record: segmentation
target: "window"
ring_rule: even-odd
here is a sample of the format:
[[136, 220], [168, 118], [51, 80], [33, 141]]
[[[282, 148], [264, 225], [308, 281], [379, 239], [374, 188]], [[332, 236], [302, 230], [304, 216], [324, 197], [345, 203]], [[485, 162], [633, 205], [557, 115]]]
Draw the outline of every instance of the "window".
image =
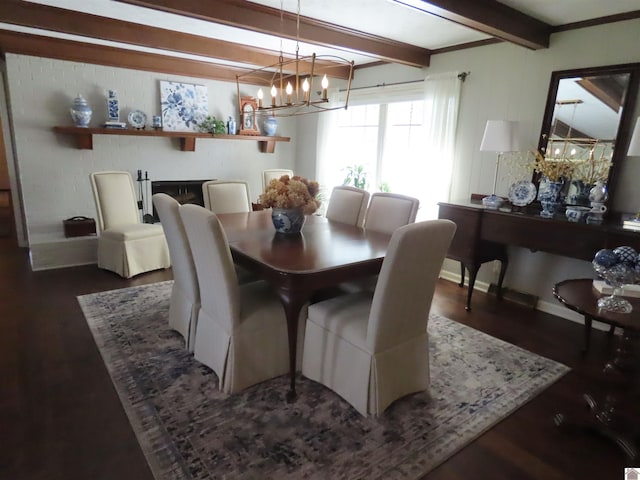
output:
[[424, 101], [410, 101], [386, 104], [360, 105], [339, 111], [337, 125], [331, 138], [340, 154], [334, 165], [333, 185], [343, 185], [350, 166], [363, 166], [367, 176], [367, 191], [389, 191], [419, 198], [424, 190], [425, 160], [425, 136], [422, 130]]
[[460, 90], [460, 81], [456, 72], [427, 77], [424, 82], [409, 82], [413, 85], [388, 86], [352, 92], [353, 99], [347, 110], [342, 109], [335, 111], [333, 115], [324, 114], [323, 120], [319, 123], [317, 176], [326, 194], [336, 185], [342, 185], [348, 174], [348, 167], [363, 166], [367, 176], [367, 189], [372, 192], [383, 190], [415, 197], [420, 200], [419, 219], [437, 218], [437, 202], [448, 201], [452, 167]]

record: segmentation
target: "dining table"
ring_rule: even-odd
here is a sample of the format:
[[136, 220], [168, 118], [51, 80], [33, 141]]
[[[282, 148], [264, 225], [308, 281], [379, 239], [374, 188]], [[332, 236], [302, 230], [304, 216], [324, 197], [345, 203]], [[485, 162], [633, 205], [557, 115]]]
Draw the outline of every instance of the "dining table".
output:
[[389, 234], [371, 231], [351, 225], [329, 220], [320, 215], [308, 215], [301, 232], [297, 234], [276, 233], [272, 222], [270, 209], [259, 211], [218, 215], [227, 237], [234, 262], [252, 272], [271, 285], [282, 303], [287, 321], [290, 387], [285, 398], [290, 402], [296, 399], [295, 387], [298, 323], [302, 308], [319, 292], [341, 284], [379, 273], [391, 238]]

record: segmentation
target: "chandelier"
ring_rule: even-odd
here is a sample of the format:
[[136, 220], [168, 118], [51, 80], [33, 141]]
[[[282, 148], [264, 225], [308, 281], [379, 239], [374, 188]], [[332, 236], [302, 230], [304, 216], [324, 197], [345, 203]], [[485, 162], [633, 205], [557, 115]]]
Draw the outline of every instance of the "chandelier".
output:
[[[295, 57], [286, 59], [282, 50], [282, 37], [279, 58], [277, 63], [253, 69], [236, 76], [238, 99], [245, 98], [240, 96], [240, 83], [263, 85], [267, 90], [267, 95], [261, 87], [257, 92], [257, 113], [277, 117], [294, 116], [339, 109], [346, 109], [348, 105], [354, 62], [335, 55], [313, 55], [299, 56], [300, 0], [298, 0], [296, 18], [296, 48]], [[329, 83], [328, 75], [347, 79], [347, 87], [342, 97], [344, 101], [330, 101], [328, 94]], [[283, 28], [283, 0], [281, 0], [280, 19], [282, 31]], [[320, 89], [314, 92], [319, 83]]]

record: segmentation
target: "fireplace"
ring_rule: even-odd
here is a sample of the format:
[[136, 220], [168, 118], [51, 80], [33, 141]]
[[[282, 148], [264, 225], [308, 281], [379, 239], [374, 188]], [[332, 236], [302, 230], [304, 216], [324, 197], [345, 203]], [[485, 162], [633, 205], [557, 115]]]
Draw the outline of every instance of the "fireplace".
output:
[[[194, 204], [204, 206], [204, 200], [202, 190], [202, 184], [209, 180], [180, 180], [176, 181], [152, 181], [151, 184], [152, 195], [158, 193], [164, 193], [175, 199], [181, 204]], [[153, 209], [153, 221], [158, 223], [159, 219], [155, 207]]]

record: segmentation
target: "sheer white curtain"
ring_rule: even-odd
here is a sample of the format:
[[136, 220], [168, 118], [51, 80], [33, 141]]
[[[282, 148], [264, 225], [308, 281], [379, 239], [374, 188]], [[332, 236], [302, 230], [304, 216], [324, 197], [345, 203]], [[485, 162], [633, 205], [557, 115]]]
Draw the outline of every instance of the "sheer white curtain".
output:
[[426, 149], [424, 158], [426, 167], [425, 186], [425, 191], [421, 199], [421, 208], [419, 212], [419, 219], [437, 218], [437, 202], [449, 200], [453, 166], [461, 87], [462, 82], [458, 77], [458, 71], [440, 74], [430, 75], [425, 78], [424, 93], [425, 106], [423, 127], [426, 138]]
[[[331, 110], [319, 114], [317, 129], [316, 179], [320, 186], [320, 196], [322, 203], [318, 213], [324, 214], [330, 195], [332, 189], [336, 184], [336, 172], [339, 172], [342, 167], [342, 160], [339, 154], [339, 145], [335, 142], [331, 141], [332, 135], [335, 135], [335, 131], [338, 121], [338, 110]], [[334, 99], [340, 95], [336, 88], [329, 92], [329, 98]], [[329, 106], [339, 106], [338, 100], [334, 103]]]
[[[382, 163], [377, 176], [396, 170], [391, 186], [392, 191], [418, 197], [421, 203], [418, 219], [437, 218], [437, 202], [449, 200], [461, 84], [457, 71], [427, 76], [423, 82], [370, 88], [351, 91], [349, 105], [380, 105], [419, 100], [424, 102], [422, 127], [419, 140], [414, 133], [409, 135], [414, 139], [402, 149], [389, 140], [387, 148], [381, 153]], [[317, 136], [316, 178], [319, 182], [326, 204], [333, 186], [343, 183], [345, 166], [362, 161], [344, 153], [349, 149], [337, 140], [338, 110], [320, 114]], [[389, 128], [381, 118], [379, 145], [384, 145], [385, 130]], [[373, 192], [378, 186], [373, 180], [369, 185]], [[337, 98], [340, 92], [336, 92], [329, 98]]]

